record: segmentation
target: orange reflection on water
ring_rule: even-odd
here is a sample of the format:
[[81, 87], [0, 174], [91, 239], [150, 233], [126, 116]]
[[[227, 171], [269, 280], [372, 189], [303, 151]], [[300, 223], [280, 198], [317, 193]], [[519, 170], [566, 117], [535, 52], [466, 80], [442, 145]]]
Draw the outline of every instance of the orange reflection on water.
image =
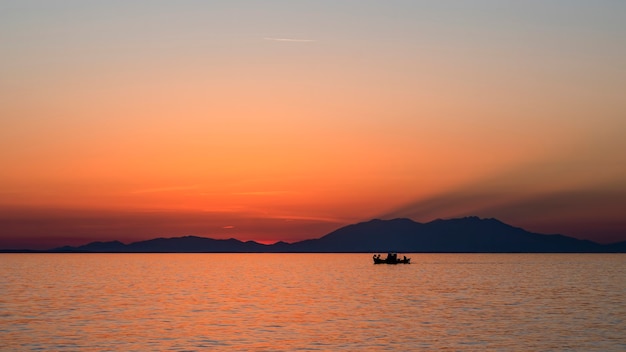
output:
[[4, 328], [0, 333], [7, 350], [37, 349], [158, 350], [222, 349], [227, 350], [294, 350], [298, 349], [345, 350], [392, 349], [462, 350], [493, 349], [554, 350], [580, 347], [585, 350], [614, 350], [623, 339], [626, 291], [623, 278], [626, 273], [626, 257], [618, 255], [550, 255], [410, 254], [415, 265], [373, 265], [369, 254], [16, 254], [2, 256], [3, 295], [0, 302], [7, 314], [0, 316]]

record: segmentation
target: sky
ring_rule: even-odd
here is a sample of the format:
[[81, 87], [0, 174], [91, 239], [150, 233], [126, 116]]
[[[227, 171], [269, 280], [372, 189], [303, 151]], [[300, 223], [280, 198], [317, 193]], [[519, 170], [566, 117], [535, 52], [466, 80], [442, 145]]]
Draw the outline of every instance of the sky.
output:
[[158, 237], [197, 236], [251, 240], [267, 243], [317, 238], [344, 225], [376, 218], [407, 217], [420, 222], [471, 215], [497, 219], [539, 233], [559, 233], [604, 243], [626, 241], [626, 1], [518, 1], [318, 0], [286, 1], [38, 0], [0, 1], [0, 247], [41, 249], [111, 240], [130, 242]]

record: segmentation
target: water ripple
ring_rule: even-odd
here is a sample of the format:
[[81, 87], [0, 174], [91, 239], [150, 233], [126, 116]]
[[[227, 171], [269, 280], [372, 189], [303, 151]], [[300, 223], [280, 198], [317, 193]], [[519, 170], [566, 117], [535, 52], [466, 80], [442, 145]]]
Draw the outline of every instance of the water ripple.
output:
[[413, 255], [412, 265], [378, 266], [370, 264], [370, 256], [358, 254], [2, 254], [0, 292], [0, 350], [172, 350], [176, 351], [221, 350], [459, 350], [555, 350], [618, 351], [626, 349], [626, 255], [534, 255], [433, 254]]

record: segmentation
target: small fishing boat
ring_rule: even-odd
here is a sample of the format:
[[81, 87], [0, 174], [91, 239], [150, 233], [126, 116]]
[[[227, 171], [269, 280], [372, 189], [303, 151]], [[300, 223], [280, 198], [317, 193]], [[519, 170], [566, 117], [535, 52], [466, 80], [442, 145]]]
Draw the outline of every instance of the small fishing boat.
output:
[[391, 253], [390, 251], [385, 259], [381, 259], [380, 254], [373, 256], [374, 264], [410, 264], [410, 259], [405, 256], [402, 257], [404, 258], [398, 258], [397, 253]]

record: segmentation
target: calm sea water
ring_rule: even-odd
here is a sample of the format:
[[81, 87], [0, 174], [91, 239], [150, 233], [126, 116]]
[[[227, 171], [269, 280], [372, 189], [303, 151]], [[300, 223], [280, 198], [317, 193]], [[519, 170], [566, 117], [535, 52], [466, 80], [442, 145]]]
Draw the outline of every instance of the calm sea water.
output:
[[0, 349], [10, 351], [37, 350], [347, 350], [468, 350], [537, 351], [541, 350], [626, 351], [626, 255], [579, 254], [412, 254], [412, 265], [373, 265], [369, 254], [1, 254], [0, 262]]

